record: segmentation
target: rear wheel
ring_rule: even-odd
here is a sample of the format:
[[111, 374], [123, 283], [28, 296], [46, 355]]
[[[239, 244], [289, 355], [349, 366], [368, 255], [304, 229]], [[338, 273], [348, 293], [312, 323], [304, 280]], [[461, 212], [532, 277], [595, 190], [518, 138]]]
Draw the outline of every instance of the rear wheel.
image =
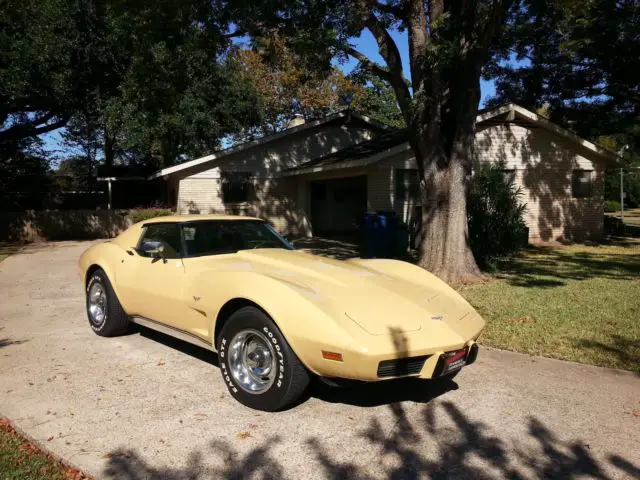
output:
[[244, 307], [235, 312], [225, 324], [218, 340], [221, 373], [227, 387], [234, 398], [248, 407], [265, 411], [277, 411], [291, 407], [301, 398], [310, 381], [310, 375], [295, 354], [274, 322], [262, 311], [254, 307]]
[[86, 298], [86, 306], [89, 323], [94, 332], [98, 335], [108, 337], [121, 335], [126, 333], [129, 327], [129, 323], [128, 318], [117, 297], [105, 272], [101, 269], [97, 269], [92, 275], [87, 283]]

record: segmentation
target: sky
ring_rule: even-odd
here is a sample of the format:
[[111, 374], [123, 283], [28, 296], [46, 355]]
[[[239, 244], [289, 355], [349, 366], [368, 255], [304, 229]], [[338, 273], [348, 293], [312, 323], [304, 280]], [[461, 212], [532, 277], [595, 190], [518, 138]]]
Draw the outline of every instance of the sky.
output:
[[[374, 38], [370, 32], [365, 29], [359, 38], [353, 40], [354, 47], [369, 58], [383, 65], [385, 64], [378, 52], [378, 48]], [[57, 130], [41, 137], [45, 143], [45, 149], [65, 156], [71, 153], [68, 148], [63, 145], [60, 135], [61, 130]], [[399, 48], [402, 59], [403, 67], [406, 77], [410, 79], [409, 70], [408, 45], [406, 32], [391, 31], [391, 34]], [[481, 100], [480, 107], [482, 108], [487, 98], [495, 95], [495, 84], [491, 81], [487, 81], [481, 80]], [[357, 66], [357, 60], [351, 59], [345, 63], [340, 64], [336, 63], [336, 66], [340, 68], [347, 74]]]
[[[384, 62], [378, 51], [377, 43], [371, 33], [365, 29], [359, 38], [355, 39], [353, 43], [357, 50], [364, 54], [369, 58], [376, 61], [384, 66]], [[391, 31], [391, 35], [399, 48], [402, 59], [403, 69], [407, 78], [410, 78], [409, 69], [408, 44], [407, 36], [406, 32]], [[494, 82], [481, 80], [481, 100], [480, 107], [482, 108], [487, 98], [492, 97], [495, 93], [495, 87]], [[336, 65], [341, 68], [347, 73], [351, 71], [357, 64], [357, 60], [352, 59], [344, 65]]]

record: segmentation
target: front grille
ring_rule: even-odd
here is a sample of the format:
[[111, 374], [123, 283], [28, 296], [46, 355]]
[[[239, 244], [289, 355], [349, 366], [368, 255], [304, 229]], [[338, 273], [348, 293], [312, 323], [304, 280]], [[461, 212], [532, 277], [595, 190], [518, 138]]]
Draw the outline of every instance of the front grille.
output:
[[384, 377], [401, 376], [415, 374], [419, 374], [423, 368], [425, 361], [429, 358], [428, 354], [424, 356], [420, 356], [397, 359], [381, 361], [379, 364], [377, 372], [378, 377]]

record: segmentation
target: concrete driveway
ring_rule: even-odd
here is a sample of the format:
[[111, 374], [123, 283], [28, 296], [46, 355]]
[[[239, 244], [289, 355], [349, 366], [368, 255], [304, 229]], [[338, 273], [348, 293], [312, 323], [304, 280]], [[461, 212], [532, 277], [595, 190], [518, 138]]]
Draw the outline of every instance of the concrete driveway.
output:
[[125, 479], [162, 478], [174, 479], [227, 478], [525, 478], [555, 477], [640, 478], [640, 378], [636, 374], [483, 349], [477, 364], [463, 371], [454, 382], [395, 382], [354, 389], [313, 388], [307, 401], [291, 411], [273, 414], [252, 411], [235, 402], [228, 394], [217, 369], [215, 355], [147, 331], [113, 339], [99, 338], [89, 329], [84, 310], [83, 288], [76, 275], [76, 259], [89, 243], [67, 242], [32, 246], [0, 263], [0, 414], [50, 450], [92, 475]]

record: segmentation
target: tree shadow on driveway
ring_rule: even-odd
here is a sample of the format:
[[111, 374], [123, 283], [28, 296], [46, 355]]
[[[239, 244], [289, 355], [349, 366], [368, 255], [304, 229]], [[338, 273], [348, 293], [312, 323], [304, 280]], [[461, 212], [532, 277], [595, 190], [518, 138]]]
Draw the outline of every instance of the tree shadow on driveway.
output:
[[[599, 461], [593, 457], [586, 442], [574, 439], [566, 441], [535, 417], [528, 417], [526, 438], [519, 438], [514, 448], [498, 436], [488, 424], [470, 418], [452, 403], [447, 401], [438, 404], [431, 403], [422, 407], [419, 415], [408, 417], [404, 406], [399, 402], [388, 406], [395, 422], [391, 431], [385, 431], [377, 418], [373, 417], [357, 434], [363, 441], [362, 453], [375, 452], [373, 461], [357, 463], [353, 460], [339, 460], [333, 457], [323, 440], [312, 436], [300, 439], [298, 447], [308, 459], [310, 470], [315, 476], [334, 480], [383, 478], [392, 479], [483, 479], [504, 478], [515, 479], [534, 478], [573, 479], [590, 477], [606, 479], [610, 478]], [[274, 452], [283, 441], [279, 436], [267, 437], [249, 450], [240, 450], [231, 443], [218, 440], [211, 441], [205, 449], [191, 452], [183, 468], [166, 468], [150, 465], [134, 449], [121, 449], [113, 451], [103, 472], [107, 477], [125, 480], [160, 479], [172, 480], [187, 479], [296, 478], [288, 473], [281, 452]], [[640, 469], [630, 461], [615, 454], [607, 457], [608, 467], [619, 476], [637, 477]], [[205, 459], [215, 459], [218, 466], [211, 466]]]

